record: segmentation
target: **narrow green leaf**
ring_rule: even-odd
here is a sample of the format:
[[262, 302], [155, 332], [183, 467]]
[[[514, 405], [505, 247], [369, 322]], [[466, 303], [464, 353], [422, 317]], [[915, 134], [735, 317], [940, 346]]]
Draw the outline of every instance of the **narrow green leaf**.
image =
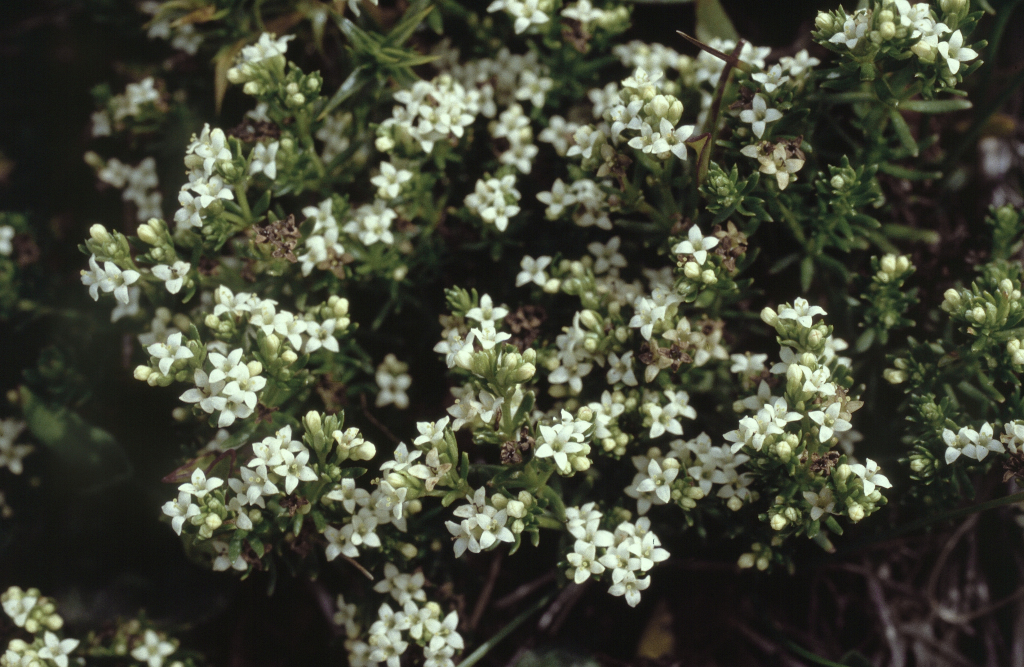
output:
[[328, 102], [317, 118], [318, 122], [322, 120], [343, 102], [356, 93], [368, 83], [372, 78], [367, 71], [367, 65], [362, 65], [353, 70]]
[[801, 262], [800, 271], [801, 287], [803, 292], [808, 292], [813, 281], [815, 265], [814, 264], [814, 259], [810, 256], [806, 256]]
[[696, 22], [695, 31], [697, 38], [707, 43], [716, 38], [737, 41], [739, 36], [731, 20], [718, 0], [696, 0]]
[[65, 407], [51, 407], [47, 405], [27, 388], [21, 387], [23, 413], [29, 429], [35, 438], [52, 452], [62, 467], [75, 473], [61, 477], [84, 493], [90, 493], [126, 480], [133, 474], [133, 468], [123, 449], [110, 433], [85, 421], [81, 416]]
[[945, 99], [941, 100], [908, 100], [900, 103], [899, 108], [902, 110], [924, 113], [935, 114], [966, 110], [972, 108], [972, 104], [969, 100], [963, 99]]
[[912, 156], [917, 157], [919, 152], [917, 143], [913, 136], [912, 131], [900, 112], [896, 109], [890, 109], [889, 115], [898, 139], [903, 146]]
[[688, 147], [695, 149], [697, 155], [697, 182], [702, 183], [706, 177], [710, 166], [712, 147], [712, 138], [710, 133], [705, 133], [684, 142]]
[[[403, 17], [392, 29], [388, 34], [385, 40], [385, 44], [392, 46], [403, 44], [434, 9], [433, 5], [427, 4], [421, 8], [417, 9], [415, 5], [407, 10]], [[425, 3], [416, 3], [421, 5]]]

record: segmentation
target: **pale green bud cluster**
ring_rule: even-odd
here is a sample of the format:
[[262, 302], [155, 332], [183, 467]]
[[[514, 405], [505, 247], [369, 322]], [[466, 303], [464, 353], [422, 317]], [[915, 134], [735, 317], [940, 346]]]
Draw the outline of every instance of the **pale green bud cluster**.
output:
[[54, 631], [60, 630], [63, 626], [64, 621], [60, 615], [56, 613], [56, 606], [53, 600], [42, 596], [39, 590], [34, 588], [23, 590], [17, 586], [12, 586], [0, 595], [0, 604], [5, 612], [12, 620], [16, 626], [23, 628], [28, 632], [34, 634], [47, 630]]

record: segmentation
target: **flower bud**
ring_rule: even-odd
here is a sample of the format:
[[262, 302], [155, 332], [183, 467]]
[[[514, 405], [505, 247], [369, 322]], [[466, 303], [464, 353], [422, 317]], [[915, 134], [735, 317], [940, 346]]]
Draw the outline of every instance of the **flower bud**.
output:
[[817, 347], [822, 343], [823, 339], [823, 333], [818, 329], [813, 329], [808, 332], [807, 339], [808, 345], [811, 347]]
[[769, 307], [765, 307], [761, 312], [760, 316], [763, 322], [764, 322], [770, 326], [775, 326], [778, 320], [778, 315], [773, 309]]
[[831, 178], [830, 183], [831, 187], [835, 190], [843, 190], [846, 185], [846, 181], [842, 175], [837, 174]]
[[511, 526], [511, 531], [515, 534], [520, 534], [525, 528], [524, 522], [520, 519], [516, 519]]
[[289, 365], [297, 361], [298, 357], [294, 351], [289, 349], [284, 351], [281, 355], [281, 360], [285, 363]]
[[937, 47], [932, 45], [926, 41], [922, 40], [911, 46], [911, 51], [922, 61], [926, 63], [933, 63], [935, 60], [937, 52]]
[[884, 21], [879, 27], [879, 34], [882, 39], [887, 41], [892, 39], [896, 33], [896, 25], [891, 21]]
[[134, 379], [142, 381], [146, 381], [153, 372], [153, 369], [148, 366], [144, 365], [140, 365], [135, 368], [134, 373]]
[[851, 467], [847, 464], [844, 463], [836, 467], [836, 468], [833, 474], [837, 481], [844, 482], [844, 484], [852, 473]]
[[586, 309], [581, 312], [580, 319], [581, 324], [589, 329], [596, 331], [600, 331], [603, 327], [603, 320], [592, 310]]
[[514, 519], [520, 519], [525, 517], [526, 513], [526, 508], [525, 504], [518, 500], [509, 500], [506, 504], [505, 508], [508, 516]]
[[986, 312], [984, 308], [980, 306], [977, 306], [967, 312], [966, 317], [971, 320], [978, 323], [983, 323], [986, 318]]
[[779, 531], [783, 529], [787, 525], [787, 521], [785, 517], [781, 514], [777, 514], [772, 517], [770, 521], [770, 525], [773, 530]]
[[248, 81], [243, 87], [243, 93], [252, 96], [256, 96], [260, 94], [261, 88], [259, 84], [255, 81]]
[[536, 361], [536, 350], [532, 348], [527, 348], [522, 354], [523, 361], [529, 364], [534, 364]]
[[701, 274], [700, 266], [695, 261], [689, 261], [684, 264], [683, 271], [686, 277], [691, 280], [696, 280], [700, 278]]
[[90, 227], [89, 232], [92, 239], [99, 243], [104, 244], [110, 243], [112, 239], [109, 233], [102, 224], [95, 224]]
[[792, 448], [787, 442], [781, 441], [776, 445], [775, 450], [777, 456], [784, 462], [788, 462], [792, 456]]
[[312, 435], [321, 435], [323, 431], [321, 416], [318, 412], [311, 410], [303, 417], [303, 425], [306, 432]]
[[1015, 365], [1020, 365], [1024, 364], [1024, 350], [1017, 350], [1012, 356], [1012, 363]]
[[161, 240], [159, 235], [151, 225], [152, 222], [156, 222], [156, 218], [139, 226], [136, 232], [138, 237], [144, 242], [150, 245], [155, 245], [159, 244]]
[[855, 523], [863, 519], [865, 515], [864, 509], [859, 503], [854, 503], [849, 506], [848, 511], [848, 515], [851, 521]]
[[524, 382], [532, 378], [537, 370], [533, 363], [525, 363], [514, 373], [512, 378], [515, 382], [520, 383]]
[[910, 267], [910, 261], [908, 257], [904, 256], [899, 256], [896, 261], [896, 268], [900, 273], [907, 271]]
[[894, 273], [896, 270], [896, 256], [891, 254], [887, 254], [882, 258], [880, 262], [881, 270], [887, 273]]
[[549, 278], [545, 283], [543, 287], [543, 291], [550, 294], [554, 294], [559, 292], [561, 285], [561, 281], [556, 278]]
[[755, 554], [747, 552], [741, 555], [737, 562], [738, 567], [742, 569], [748, 569], [754, 567], [756, 559]]
[[254, 360], [247, 363], [246, 366], [248, 370], [251, 377], [261, 374], [263, 370], [263, 366], [258, 360]]
[[1021, 348], [1021, 341], [1017, 339], [1010, 339], [1008, 342], [1006, 347], [1008, 354], [1013, 355]]
[[204, 524], [211, 530], [215, 530], [219, 528], [222, 524], [222, 520], [219, 515], [214, 513], [210, 513], [205, 516]]
[[706, 269], [701, 272], [700, 276], [703, 283], [710, 285], [717, 283], [717, 277], [714, 271], [710, 269]]
[[964, 10], [968, 5], [968, 0], [940, 0], [940, 6], [943, 12], [947, 14], [957, 14]]
[[730, 497], [726, 504], [729, 509], [735, 512], [743, 508], [743, 503], [739, 496], [733, 495], [735, 496]]
[[766, 556], [762, 556], [756, 560], [756, 566], [759, 571], [766, 571], [770, 564], [770, 559]]

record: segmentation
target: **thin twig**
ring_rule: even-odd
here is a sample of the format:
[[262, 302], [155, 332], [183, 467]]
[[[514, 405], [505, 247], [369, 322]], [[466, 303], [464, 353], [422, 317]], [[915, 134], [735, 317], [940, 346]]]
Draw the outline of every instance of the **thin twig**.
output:
[[498, 600], [493, 604], [493, 608], [498, 610], [505, 609], [514, 605], [526, 598], [530, 596], [540, 588], [555, 580], [557, 571], [553, 570], [534, 580], [521, 585], [511, 592]]
[[365, 394], [360, 394], [361, 405], [364, 416], [386, 436], [390, 440], [396, 444], [398, 444], [402, 441], [396, 436], [383, 424], [372, 415], [369, 410]]
[[935, 591], [939, 577], [952, 551], [965, 534], [975, 526], [979, 517], [975, 513], [959, 526], [943, 547], [930, 573], [926, 588], [926, 596], [932, 608], [932, 612], [937, 614], [942, 605], [936, 600]]
[[879, 619], [885, 628], [885, 637], [889, 647], [891, 658], [890, 667], [904, 667], [906, 655], [906, 648], [894, 623], [890, 609], [886, 602], [884, 593], [878, 576], [871, 570], [866, 561], [864, 569], [869, 594], [878, 611]]
[[571, 605], [575, 603], [583, 589], [583, 586], [571, 582], [566, 588], [564, 588], [538, 622], [538, 630], [542, 632], [548, 629], [554, 622], [556, 617], [567, 604]]
[[496, 580], [500, 572], [504, 551], [498, 550], [492, 560], [488, 578], [481, 592], [476, 604], [472, 615], [467, 625], [467, 630], [472, 631], [476, 629], [491, 597]]
[[480, 660], [495, 646], [531, 616], [549, 603], [555, 594], [552, 593], [542, 598], [521, 613], [508, 624], [500, 630], [472, 653], [459, 663], [459, 667], [470, 667]]

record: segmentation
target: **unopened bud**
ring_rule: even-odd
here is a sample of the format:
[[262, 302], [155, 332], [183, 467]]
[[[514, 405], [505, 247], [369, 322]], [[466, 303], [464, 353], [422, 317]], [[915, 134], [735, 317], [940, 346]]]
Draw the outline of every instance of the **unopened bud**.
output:
[[882, 271], [889, 273], [894, 273], [896, 270], [896, 256], [891, 254], [887, 254], [881, 259], [880, 264]]
[[135, 368], [134, 373], [134, 379], [142, 381], [146, 381], [153, 372], [153, 370], [151, 367], [144, 365], [140, 365]]
[[849, 506], [848, 511], [848, 515], [851, 521], [855, 523], [863, 519], [865, 515], [864, 508], [860, 504], [854, 503]]
[[281, 360], [287, 364], [291, 364], [298, 360], [298, 356], [294, 351], [289, 349], [284, 351], [281, 355]]
[[787, 525], [787, 521], [785, 517], [780, 513], [773, 516], [770, 521], [770, 525], [773, 530], [779, 531], [783, 529]]
[[696, 280], [700, 278], [701, 274], [700, 266], [695, 261], [689, 261], [684, 264], [683, 271], [686, 277], [691, 280]]
[[773, 309], [769, 307], [765, 307], [761, 312], [760, 316], [763, 322], [764, 322], [770, 326], [775, 326], [778, 320], [778, 315]]
[[209, 513], [205, 518], [204, 523], [210, 530], [215, 530], [222, 525], [222, 520], [219, 515], [213, 513]]
[[754, 567], [756, 560], [755, 554], [747, 552], [741, 555], [737, 562], [738, 567], [742, 569], [748, 569]]
[[262, 364], [258, 360], [254, 360], [247, 363], [246, 366], [248, 370], [251, 377], [256, 376], [261, 374], [263, 370]]

